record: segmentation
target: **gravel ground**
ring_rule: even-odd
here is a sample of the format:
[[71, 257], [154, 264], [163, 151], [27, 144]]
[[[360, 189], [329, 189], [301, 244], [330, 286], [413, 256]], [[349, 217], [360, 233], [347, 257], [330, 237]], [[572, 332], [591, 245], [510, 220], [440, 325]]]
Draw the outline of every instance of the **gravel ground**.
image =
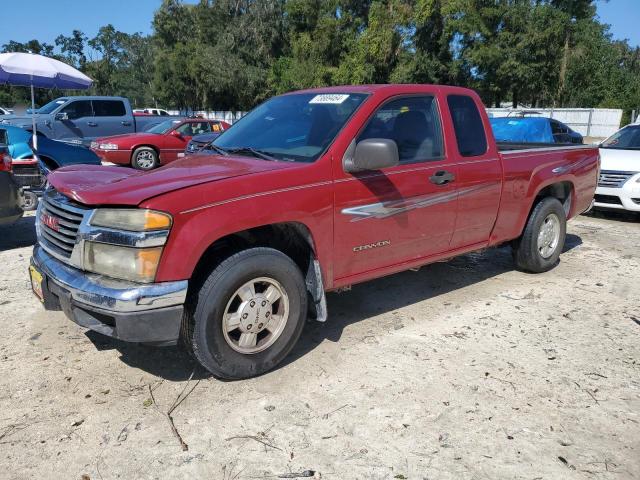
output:
[[[640, 262], [640, 222], [637, 217], [599, 214], [579, 217], [570, 223], [566, 249], [557, 268], [547, 274], [533, 275], [513, 271], [509, 248], [492, 249], [353, 287], [350, 292], [328, 295], [330, 317], [326, 324], [309, 323], [299, 345], [283, 367], [257, 379], [225, 383], [210, 377], [177, 348], [156, 348], [120, 343], [79, 328], [58, 312], [46, 313], [30, 292], [26, 272], [34, 236], [32, 215], [21, 220], [17, 226], [0, 228], [0, 445], [0, 478], [138, 479], [203, 478], [218, 479], [293, 478], [292, 473], [335, 479], [640, 479], [640, 311], [637, 293]], [[189, 450], [182, 449], [165, 414], [178, 398], [185, 398], [172, 412], [173, 421]]]

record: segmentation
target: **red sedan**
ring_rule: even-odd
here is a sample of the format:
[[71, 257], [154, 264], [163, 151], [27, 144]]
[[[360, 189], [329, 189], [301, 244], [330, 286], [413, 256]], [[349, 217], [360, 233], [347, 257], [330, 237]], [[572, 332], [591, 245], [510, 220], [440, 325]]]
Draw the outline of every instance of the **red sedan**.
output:
[[91, 143], [91, 148], [103, 161], [123, 165], [128, 165], [141, 170], [150, 170], [173, 161], [181, 156], [190, 139], [195, 135], [212, 132], [221, 132], [229, 128], [229, 124], [223, 121], [202, 119], [175, 119], [163, 121], [145, 132], [113, 136], [100, 138]]

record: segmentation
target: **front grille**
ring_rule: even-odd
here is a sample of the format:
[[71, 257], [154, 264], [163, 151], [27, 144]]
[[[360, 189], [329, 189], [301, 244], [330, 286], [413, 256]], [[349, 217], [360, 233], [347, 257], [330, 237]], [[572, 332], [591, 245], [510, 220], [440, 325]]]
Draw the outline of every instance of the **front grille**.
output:
[[12, 164], [12, 173], [16, 184], [20, 187], [28, 187], [36, 189], [43, 187], [46, 179], [37, 165], [20, 165]]
[[609, 170], [602, 170], [599, 177], [598, 186], [602, 187], [617, 188], [621, 188], [627, 180], [638, 172], [615, 171]]
[[622, 205], [622, 203], [619, 197], [618, 196], [610, 195], [606, 195], [596, 194], [594, 197], [595, 202], [600, 203], [609, 204], [613, 204]]
[[39, 234], [39, 243], [49, 252], [59, 257], [70, 259], [77, 240], [79, 227], [89, 209], [73, 201], [51, 189], [45, 192], [40, 203], [38, 218]]

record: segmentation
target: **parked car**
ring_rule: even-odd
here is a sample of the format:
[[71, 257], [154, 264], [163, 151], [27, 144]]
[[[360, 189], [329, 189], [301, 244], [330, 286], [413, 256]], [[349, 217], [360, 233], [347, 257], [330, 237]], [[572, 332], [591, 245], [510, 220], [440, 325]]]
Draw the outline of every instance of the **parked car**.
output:
[[[325, 292], [491, 246], [511, 244], [517, 268], [540, 273], [555, 267], [565, 242], [566, 221], [589, 208], [597, 184], [598, 149], [590, 146], [537, 147], [501, 152], [495, 142], [480, 97], [470, 89], [430, 85], [359, 85], [306, 90], [275, 97], [260, 105], [210, 145], [219, 155], [192, 155], [149, 173], [114, 167], [75, 166], [51, 174], [37, 221], [39, 236], [31, 262], [33, 291], [43, 299], [45, 308], [61, 308], [75, 323], [121, 340], [171, 345], [181, 338], [202, 365], [220, 378], [244, 378], [262, 374], [278, 365], [295, 345], [308, 317], [327, 321]], [[69, 219], [74, 226], [60, 234], [58, 224]]]
[[[138, 117], [134, 116], [128, 99], [121, 97], [87, 96], [70, 96], [59, 98], [50, 102], [37, 110], [36, 125], [37, 132], [46, 138], [66, 140], [78, 140], [87, 145], [95, 138], [111, 135], [125, 134], [143, 131], [161, 122], [161, 118], [153, 116]], [[3, 116], [1, 124], [11, 125], [32, 131], [32, 116]]]
[[192, 138], [187, 145], [184, 152], [186, 156], [187, 155], [193, 154], [198, 152], [203, 153], [216, 153], [216, 150], [211, 150], [206, 148], [214, 140], [220, 136], [221, 132], [211, 132], [209, 133], [197, 135]]
[[594, 207], [609, 209], [622, 209], [630, 211], [640, 212], [640, 124], [632, 124], [623, 128], [600, 144], [601, 170], [594, 200]]
[[[100, 160], [98, 156], [86, 147], [76, 144], [71, 144], [42, 137], [38, 137], [38, 148], [34, 155], [31, 132], [20, 128], [8, 125], [0, 125], [0, 137], [5, 139], [7, 147], [7, 153], [11, 160], [11, 167], [15, 180], [19, 187], [38, 193], [44, 185], [45, 177], [49, 172], [66, 165], [83, 164], [100, 165]], [[26, 191], [27, 208], [34, 207], [37, 202], [37, 198]]]
[[180, 120], [166, 120], [145, 132], [134, 134], [106, 137], [98, 139], [91, 144], [91, 148], [103, 161], [121, 165], [126, 165], [142, 170], [150, 170], [173, 161], [182, 155], [191, 138], [195, 135], [223, 130], [229, 127], [228, 123], [216, 120], [182, 119]]
[[19, 187], [15, 182], [11, 170], [11, 159], [8, 154], [8, 148], [6, 144], [6, 138], [0, 131], [0, 226], [13, 223], [23, 216], [22, 201]]
[[543, 117], [522, 116], [524, 117], [492, 117], [490, 121], [495, 139], [499, 142], [512, 143], [532, 143], [583, 144], [583, 136], [574, 131], [564, 124], [554, 119]]
[[0, 107], [0, 116], [9, 115], [11, 115], [15, 112], [11, 109], [5, 108], [4, 107]]
[[150, 115], [163, 116], [167, 116], [171, 115], [164, 109], [154, 108], [146, 108], [142, 110], [142, 112]]

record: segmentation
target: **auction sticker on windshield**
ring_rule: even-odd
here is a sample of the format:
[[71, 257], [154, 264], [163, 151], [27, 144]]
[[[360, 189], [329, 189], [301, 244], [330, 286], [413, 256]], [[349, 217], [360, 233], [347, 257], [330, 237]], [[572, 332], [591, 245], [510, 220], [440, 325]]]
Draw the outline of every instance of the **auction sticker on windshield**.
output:
[[309, 102], [309, 104], [340, 104], [344, 102], [349, 96], [348, 94], [318, 94], [312, 98]]

